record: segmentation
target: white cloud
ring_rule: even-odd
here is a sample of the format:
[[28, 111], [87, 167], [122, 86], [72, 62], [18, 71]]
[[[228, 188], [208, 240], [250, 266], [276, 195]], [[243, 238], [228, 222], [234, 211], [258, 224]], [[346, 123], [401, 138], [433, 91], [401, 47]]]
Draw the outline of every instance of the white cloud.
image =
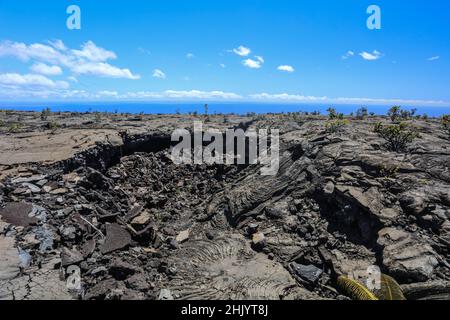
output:
[[77, 78], [73, 76], [70, 76], [66, 79], [68, 80], [75, 83], [78, 83], [78, 79]]
[[326, 97], [320, 97], [308, 96], [292, 94], [283, 93], [281, 94], [277, 94], [262, 93], [258, 94], [255, 94], [249, 95], [250, 98], [256, 100], [280, 101], [290, 101], [294, 102], [307, 101], [324, 101], [328, 98]]
[[110, 59], [116, 59], [117, 57], [115, 53], [111, 51], [106, 50], [100, 47], [96, 46], [96, 44], [91, 41], [88, 41], [81, 46], [83, 50], [72, 50], [73, 55], [77, 57], [85, 58], [89, 61], [96, 62], [102, 62], [106, 61]]
[[180, 91], [168, 90], [164, 92], [164, 96], [168, 98], [174, 98], [178, 99], [182, 98], [195, 99], [217, 99], [215, 98], [224, 99], [238, 99], [242, 97], [234, 93], [229, 93], [221, 91], [201, 91], [197, 90], [185, 91]]
[[237, 48], [236, 48], [231, 51], [238, 55], [244, 57], [248, 56], [251, 52], [251, 50], [250, 49], [242, 45]]
[[[232, 92], [191, 90], [185, 91], [169, 90], [161, 92], [142, 91], [136, 92], [129, 92], [122, 94], [116, 91], [111, 91], [107, 90], [96, 92], [90, 92], [83, 90], [70, 90], [64, 84], [58, 83], [39, 75], [0, 75], [0, 98], [28, 98], [33, 99], [37, 98], [44, 99], [52, 98], [65, 99], [72, 99], [87, 101], [115, 99], [113, 100], [130, 101], [172, 100], [176, 101], [195, 100], [203, 101], [208, 100], [267, 102], [293, 103], [342, 104], [359, 105], [363, 104], [368, 105], [395, 105], [393, 104], [416, 106], [441, 106], [446, 107], [450, 106], [450, 102], [439, 100], [418, 100], [396, 99], [354, 98], [343, 97], [335, 98], [331, 98], [324, 96], [308, 96], [297, 94], [282, 93], [278, 94], [262, 93], [243, 96]], [[67, 89], [57, 89], [62, 86]]]
[[163, 71], [159, 69], [155, 69], [154, 71], [153, 69], [153, 77], [161, 79], [166, 79], [166, 75]]
[[370, 61], [372, 61], [380, 59], [382, 56], [382, 55], [379, 51], [375, 50], [371, 53], [365, 52], [365, 51], [360, 53], [359, 55], [365, 60]]
[[59, 40], [56, 40], [52, 41], [47, 42], [53, 47], [58, 50], [62, 51], [66, 51], [67, 49], [67, 48], [63, 42], [64, 41]]
[[20, 88], [31, 89], [47, 88], [56, 89], [67, 89], [70, 85], [64, 81], [54, 81], [42, 75], [31, 74], [27, 74], [23, 75], [15, 73], [7, 73], [5, 74], [0, 74], [0, 86], [8, 88], [16, 89]]
[[424, 100], [402, 99], [387, 99], [365, 98], [353, 98], [345, 97], [331, 98], [324, 96], [320, 97], [314, 96], [308, 96], [284, 93], [278, 94], [261, 93], [259, 94], [253, 94], [248, 96], [250, 99], [258, 101], [279, 102], [290, 102], [294, 103], [303, 102], [307, 102], [311, 103], [316, 102], [325, 103], [348, 104], [388, 105], [400, 105], [429, 106], [448, 106], [449, 102], [438, 100]]
[[117, 58], [115, 53], [96, 46], [91, 40], [82, 45], [82, 50], [69, 50], [61, 40], [55, 40], [48, 45], [37, 43], [29, 45], [22, 43], [7, 41], [0, 43], [0, 57], [5, 56], [12, 56], [26, 62], [32, 60], [38, 62], [45, 63], [67, 68], [76, 74], [87, 74], [104, 77], [135, 79], [139, 79], [140, 75], [135, 75], [128, 69], [123, 69], [110, 65], [104, 61]]
[[187, 59], [191, 59], [195, 58], [195, 55], [192, 53], [187, 53], [186, 56]]
[[347, 51], [342, 57], [343, 60], [349, 59], [349, 58], [354, 56], [356, 54], [352, 51]]
[[261, 68], [263, 63], [261, 60], [260, 60], [247, 59], [242, 62], [244, 66], [249, 67], [247, 68], [257, 69]]
[[243, 98], [240, 95], [233, 93], [221, 91], [205, 91], [195, 90], [183, 91], [171, 90], [167, 90], [163, 92], [139, 91], [141, 92], [129, 92], [119, 97], [123, 99], [134, 100], [132, 99], [139, 100], [151, 99], [164, 100], [164, 99], [171, 100], [181, 100], [185, 99], [188, 100], [207, 99], [230, 100], [238, 100]]
[[39, 44], [39, 43], [28, 45], [22, 43], [6, 41], [0, 44], [0, 56], [13, 56], [23, 61], [28, 61], [31, 59], [44, 62], [56, 64], [67, 64], [70, 59], [64, 55], [64, 54], [53, 47], [48, 45]]
[[256, 59], [262, 63], [264, 63], [265, 62], [263, 57], [259, 56], [255, 56]]
[[221, 69], [222, 68], [226, 68], [226, 65], [222, 63], [223, 64], [220, 64]]
[[281, 65], [277, 68], [279, 71], [283, 71], [286, 72], [291, 73], [295, 72], [295, 70], [292, 66], [288, 65]]
[[440, 56], [435, 56], [431, 57], [428, 59], [426, 60], [431, 61], [435, 61], [440, 59]]
[[118, 78], [125, 78], [133, 80], [141, 79], [139, 75], [135, 75], [128, 69], [121, 69], [106, 63], [85, 62], [78, 65], [74, 65], [70, 70], [76, 74], [81, 74], [92, 75], [101, 77]]
[[30, 69], [32, 71], [35, 73], [42, 74], [42, 75], [55, 76], [60, 75], [63, 73], [62, 69], [58, 66], [50, 66], [43, 63], [37, 63], [33, 65], [32, 65]]
[[116, 91], [111, 91], [106, 90], [102, 91], [99, 91], [97, 94], [98, 97], [118, 97], [119, 93]]

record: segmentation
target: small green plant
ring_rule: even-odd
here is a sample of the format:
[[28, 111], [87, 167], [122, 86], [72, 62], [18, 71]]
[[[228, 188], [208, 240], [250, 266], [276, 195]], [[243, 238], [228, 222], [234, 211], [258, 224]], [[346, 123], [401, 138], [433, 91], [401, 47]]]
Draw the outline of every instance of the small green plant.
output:
[[410, 120], [413, 116], [412, 112], [407, 110], [401, 110], [400, 115], [401, 115], [401, 119], [404, 120]]
[[61, 129], [61, 125], [58, 122], [54, 121], [50, 121], [52, 122], [48, 122], [45, 127], [47, 127], [45, 128], [51, 131], [51, 134], [55, 134], [60, 127]]
[[364, 120], [368, 115], [368, 109], [365, 107], [361, 107], [363, 108], [358, 109], [356, 113], [356, 118], [359, 120]]
[[102, 119], [101, 114], [99, 112], [95, 112], [94, 115], [94, 120], [96, 123], [100, 123]]
[[401, 107], [399, 106], [392, 106], [394, 107], [390, 108], [387, 115], [388, 115], [392, 122], [395, 122], [400, 118], [401, 114]]
[[402, 122], [398, 124], [386, 125], [382, 125], [380, 122], [375, 125], [374, 131], [387, 142], [387, 148], [392, 151], [399, 152], [405, 150], [408, 144], [414, 141], [414, 139], [418, 138], [420, 135], [411, 128], [407, 123]]
[[344, 118], [344, 114], [342, 113], [337, 113], [336, 109], [330, 107], [330, 108], [327, 109], [328, 115], [330, 120], [337, 119], [342, 119]]
[[386, 165], [384, 164], [380, 166], [379, 171], [381, 177], [388, 178], [395, 178], [395, 177], [398, 173], [399, 169], [398, 166]]
[[443, 115], [441, 121], [442, 128], [447, 132], [450, 137], [450, 115]]
[[349, 121], [345, 119], [335, 119], [337, 120], [328, 121], [325, 126], [326, 128], [326, 132], [331, 133], [335, 133], [340, 131], [349, 124]]
[[19, 123], [14, 123], [10, 125], [8, 129], [8, 132], [13, 133], [17, 133], [22, 127], [23, 126]]
[[47, 121], [48, 117], [50, 116], [51, 112], [50, 108], [44, 108], [46, 109], [42, 110], [40, 117], [42, 121]]

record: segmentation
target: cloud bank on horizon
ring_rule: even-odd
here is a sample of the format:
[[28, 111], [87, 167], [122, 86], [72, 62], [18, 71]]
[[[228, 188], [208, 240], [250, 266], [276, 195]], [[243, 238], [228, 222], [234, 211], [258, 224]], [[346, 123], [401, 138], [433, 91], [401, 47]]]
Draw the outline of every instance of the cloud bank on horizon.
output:
[[[137, 11], [125, 18], [130, 32], [130, 37], [109, 41], [101, 33], [89, 31], [89, 21], [83, 23], [83, 29], [74, 37], [70, 31], [52, 32], [52, 19], [47, 27], [30, 31], [32, 20], [25, 23], [28, 27], [18, 27], [14, 11], [19, 1], [5, 1], [0, 3], [0, 18], [9, 17], [2, 23], [17, 31], [9, 36], [4, 27], [0, 29], [0, 101], [39, 100], [66, 100], [89, 101], [94, 100], [141, 101], [186, 100], [271, 102], [292, 103], [394, 104], [450, 106], [450, 93], [445, 89], [450, 81], [450, 72], [441, 72], [450, 66], [447, 56], [448, 48], [442, 26], [449, 24], [448, 19], [437, 22], [430, 19], [422, 22], [428, 26], [429, 41], [419, 48], [416, 43], [397, 45], [396, 37], [405, 36], [404, 31], [412, 40], [420, 28], [407, 31], [385, 18], [383, 26], [391, 35], [383, 37], [383, 29], [372, 33], [356, 22], [364, 18], [365, 11], [346, 27], [354, 30], [344, 39], [332, 25], [343, 18], [338, 15], [329, 21], [313, 21], [314, 5], [289, 4], [283, 9], [270, 1], [257, 7], [253, 13], [255, 17], [268, 14], [276, 23], [269, 28], [258, 22], [243, 23], [244, 37], [229, 28], [226, 22], [233, 14], [221, 14], [221, 4], [211, 4], [212, 17], [205, 17], [206, 21], [191, 24], [181, 31], [163, 21], [173, 13], [166, 5], [158, 4], [167, 10], [165, 16], [155, 13], [147, 28], [133, 29], [135, 36], [131, 35], [132, 19], [142, 22]], [[387, 2], [380, 0], [382, 9], [401, 17], [401, 9]], [[209, 23], [215, 28], [216, 36], [209, 41], [198, 40], [208, 31], [203, 27]], [[197, 4], [194, 0], [192, 8], [187, 8], [181, 23], [193, 20]], [[303, 35], [304, 19], [318, 28], [310, 35]], [[153, 41], [146, 41], [144, 35], [157, 24], [164, 26], [154, 29]], [[246, 4], [232, 2], [228, 5], [236, 6], [237, 14], [248, 9]], [[423, 7], [414, 3], [410, 8], [414, 14], [419, 14]], [[83, 11], [98, 9], [81, 1]], [[349, 4], [348, 15], [360, 12]], [[65, 36], [63, 40], [41, 40], [58, 38], [54, 33]], [[198, 38], [192, 38], [192, 30], [197, 30]], [[283, 33], [287, 26], [291, 27], [289, 35]], [[163, 35], [169, 35], [167, 42], [162, 40]], [[303, 20], [293, 19], [303, 14]], [[273, 12], [274, 6], [281, 12]], [[184, 38], [191, 43], [187, 47]], [[324, 38], [319, 44], [317, 38]], [[99, 20], [104, 21], [99, 12]], [[370, 41], [370, 37], [378, 41]]]

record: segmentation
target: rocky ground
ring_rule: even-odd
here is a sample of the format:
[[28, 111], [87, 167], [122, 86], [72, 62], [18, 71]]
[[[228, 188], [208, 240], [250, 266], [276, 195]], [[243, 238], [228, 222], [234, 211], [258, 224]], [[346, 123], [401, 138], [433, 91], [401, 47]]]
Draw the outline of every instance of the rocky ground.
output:
[[[51, 114], [43, 120], [37, 112], [2, 112], [0, 131], [0, 299], [348, 299], [335, 285], [335, 274], [345, 275], [364, 280], [368, 267], [375, 265], [400, 283], [408, 299], [450, 299], [450, 147], [448, 135], [442, 130], [438, 119], [409, 120], [420, 136], [402, 152], [387, 151], [386, 142], [372, 130], [376, 121], [389, 122], [386, 118], [349, 119], [349, 124], [334, 132], [327, 131], [326, 117], [304, 115], [226, 116], [144, 116], [113, 114]], [[193, 119], [204, 120], [205, 126], [217, 128], [275, 128], [280, 130], [280, 170], [276, 176], [261, 176], [257, 166], [177, 166], [170, 159], [170, 134], [178, 127], [191, 128]]]

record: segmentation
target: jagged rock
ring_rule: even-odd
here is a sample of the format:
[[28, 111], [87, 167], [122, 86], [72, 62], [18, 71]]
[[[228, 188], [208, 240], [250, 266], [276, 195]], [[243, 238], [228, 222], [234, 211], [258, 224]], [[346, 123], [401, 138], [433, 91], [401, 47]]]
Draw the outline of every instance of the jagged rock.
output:
[[266, 207], [266, 215], [271, 218], [280, 219], [285, 216], [290, 214], [289, 213], [289, 208], [287, 203], [285, 202], [278, 202], [273, 205]]
[[144, 211], [143, 213], [136, 217], [131, 221], [131, 224], [134, 226], [140, 226], [147, 225], [151, 220], [151, 216], [149, 212], [148, 211]]
[[364, 247], [360, 247], [356, 248], [353, 246], [350, 254], [337, 249], [328, 250], [322, 247], [319, 250], [321, 258], [336, 274], [345, 276], [356, 279], [362, 278], [363, 275], [367, 275], [368, 268], [376, 264], [376, 260], [375, 253], [370, 251]]
[[16, 184], [31, 183], [40, 181], [47, 178], [47, 176], [45, 175], [32, 175], [34, 176], [26, 177], [18, 177], [10, 180], [14, 184]]
[[106, 227], [106, 238], [104, 244], [100, 248], [101, 252], [104, 254], [123, 249], [130, 245], [132, 240], [130, 234], [118, 224], [108, 224]]
[[176, 250], [180, 248], [178, 241], [176, 239], [172, 239], [169, 241], [169, 245], [171, 249]]
[[434, 269], [438, 264], [437, 255], [435, 251], [425, 242], [414, 235], [398, 229], [392, 228], [385, 228], [379, 232], [378, 244], [383, 247], [383, 264], [387, 269], [395, 278], [406, 282], [419, 281], [426, 281], [432, 276]]
[[248, 225], [247, 230], [247, 231], [250, 236], [254, 234], [258, 231], [259, 225], [255, 223], [252, 223]]
[[39, 245], [40, 244], [40, 240], [36, 238], [36, 234], [32, 233], [28, 233], [30, 234], [26, 234], [23, 238], [24, 243], [25, 241], [25, 247], [29, 247], [33, 248]]
[[161, 290], [158, 296], [158, 300], [174, 300], [173, 296], [171, 291], [167, 289], [161, 289]]
[[111, 262], [111, 263], [109, 267], [109, 273], [117, 280], [124, 280], [128, 278], [129, 276], [134, 274], [137, 272], [137, 268], [134, 266], [120, 259], [116, 259]]
[[41, 188], [40, 188], [35, 185], [31, 183], [23, 183], [22, 186], [29, 189], [32, 193], [39, 193], [41, 192]]
[[179, 244], [181, 244], [189, 239], [190, 235], [190, 231], [188, 230], [186, 230], [181, 232], [177, 235], [176, 240]]
[[337, 184], [336, 189], [338, 192], [339, 196], [345, 198], [344, 203], [353, 203], [357, 204], [360, 208], [366, 211], [371, 214], [374, 218], [378, 218], [381, 222], [385, 223], [391, 221], [397, 217], [399, 213], [397, 210], [386, 208], [386, 205], [384, 204], [386, 201], [383, 195], [377, 188], [373, 187], [365, 191], [361, 188], [354, 187], [350, 186], [338, 185]]
[[63, 267], [65, 267], [78, 264], [84, 260], [83, 256], [78, 250], [74, 249], [62, 248], [61, 255], [61, 263]]
[[128, 287], [135, 290], [142, 291], [146, 291], [150, 289], [150, 286], [146, 279], [144, 274], [141, 273], [130, 276], [125, 282], [127, 286]]
[[333, 182], [329, 181], [325, 186], [323, 190], [325, 195], [329, 195], [328, 196], [333, 194], [335, 189], [335, 184]]
[[322, 270], [313, 265], [304, 265], [293, 262], [290, 266], [294, 273], [302, 279], [310, 284], [315, 284], [319, 279], [323, 272]]
[[108, 279], [103, 281], [102, 281], [91, 288], [89, 289], [84, 297], [85, 300], [102, 300], [107, 299], [111, 292], [116, 290], [120, 290], [120, 288], [124, 288], [123, 284], [114, 279]]
[[74, 240], [76, 237], [76, 233], [77, 231], [75, 227], [73, 226], [66, 226], [68, 227], [64, 227], [61, 231], [61, 235], [63, 239], [68, 240]]
[[96, 247], [96, 243], [95, 240], [92, 239], [88, 241], [82, 246], [81, 251], [84, 257], [85, 258], [89, 257], [94, 251]]
[[16, 226], [27, 227], [37, 223], [37, 219], [29, 216], [32, 211], [33, 207], [30, 203], [19, 202], [21, 203], [12, 203], [8, 204], [4, 209], [0, 209], [0, 215], [4, 221]]
[[427, 205], [427, 198], [425, 194], [416, 191], [410, 191], [400, 196], [399, 200], [402, 206], [407, 213], [415, 215], [421, 215], [424, 210], [426, 209]]
[[256, 250], [262, 250], [267, 244], [267, 240], [264, 234], [260, 232], [258, 233], [253, 234], [252, 239], [252, 247]]
[[49, 191], [50, 194], [55, 195], [62, 195], [67, 193], [68, 191], [68, 189], [64, 188], [60, 188], [56, 189]]

